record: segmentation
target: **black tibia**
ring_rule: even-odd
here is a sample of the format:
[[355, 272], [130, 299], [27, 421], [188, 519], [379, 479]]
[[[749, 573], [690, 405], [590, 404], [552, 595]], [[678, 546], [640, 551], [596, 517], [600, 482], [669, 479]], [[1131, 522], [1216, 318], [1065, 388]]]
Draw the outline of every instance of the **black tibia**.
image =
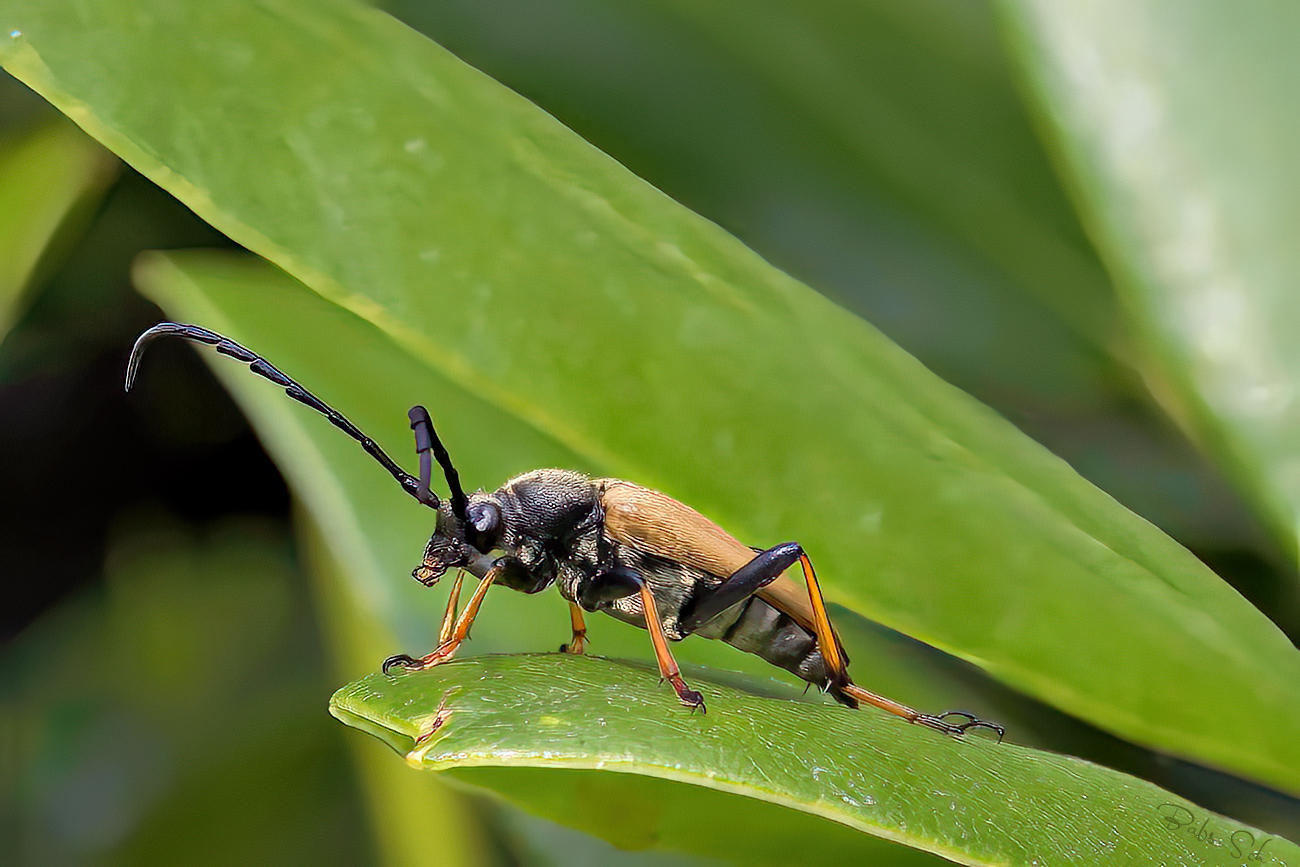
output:
[[798, 561], [803, 552], [797, 543], [790, 542], [779, 545], [758, 554], [754, 559], [731, 575], [708, 596], [703, 598], [681, 617], [678, 627], [683, 634], [689, 634], [727, 609], [745, 600], [780, 576], [783, 572]]
[[408, 417], [416, 439], [416, 446], [420, 461], [420, 486], [417, 499], [436, 508], [438, 501], [431, 491], [432, 468], [429, 457], [430, 452], [442, 468], [450, 490], [450, 504], [454, 515], [463, 522], [466, 518], [467, 500], [460, 483], [459, 476], [452, 463], [449, 454], [439, 439], [428, 412], [423, 406], [417, 405], [409, 410]]
[[595, 611], [603, 605], [639, 592], [642, 582], [639, 576], [632, 570], [622, 565], [616, 565], [597, 574], [578, 588], [578, 602], [586, 611]]
[[128, 391], [132, 388], [144, 350], [150, 342], [160, 337], [173, 336], [212, 346], [217, 352], [249, 365], [252, 372], [267, 379], [283, 388], [288, 396], [324, 415], [333, 425], [355, 440], [393, 476], [410, 495], [435, 509], [438, 504], [437, 497], [430, 494], [428, 500], [420, 496], [420, 481], [402, 469], [373, 441], [344, 416], [258, 355], [222, 335], [197, 326], [168, 322], [163, 322], [149, 329], [139, 336], [133, 348], [128, 362], [125, 387]]

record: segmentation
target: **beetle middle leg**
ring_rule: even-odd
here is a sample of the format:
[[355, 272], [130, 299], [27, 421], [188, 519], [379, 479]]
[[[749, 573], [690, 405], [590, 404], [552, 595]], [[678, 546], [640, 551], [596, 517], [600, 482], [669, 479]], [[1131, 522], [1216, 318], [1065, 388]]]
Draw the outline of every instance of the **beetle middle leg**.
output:
[[669, 649], [653, 593], [648, 585], [637, 573], [623, 566], [614, 566], [590, 578], [580, 589], [578, 602], [585, 610], [597, 610], [603, 604], [639, 593], [646, 628], [649, 633], [661, 677], [672, 685], [680, 701], [684, 706], [706, 712], [702, 694], [689, 688], [681, 676], [679, 668]]
[[[440, 631], [440, 644], [431, 652], [418, 660], [402, 653], [386, 659], [381, 668], [385, 674], [393, 667], [400, 666], [408, 670], [421, 670], [447, 661], [453, 657], [462, 642], [468, 638], [471, 626], [478, 614], [487, 591], [505, 567], [498, 565], [489, 570], [479, 583], [471, 599], [449, 627], [446, 616]], [[447, 612], [448, 616], [454, 611], [462, 576], [458, 574]]]
[[669, 649], [652, 591], [644, 582], [640, 581], [639, 591], [643, 607], [647, 630], [649, 632], [661, 676], [672, 685], [681, 703], [685, 706], [706, 712], [702, 694], [689, 688], [680, 675], [680, 670]]
[[569, 606], [571, 620], [572, 636], [570, 642], [560, 646], [560, 652], [578, 655], [584, 655], [588, 641], [586, 637], [587, 631], [581, 607], [570, 601]]

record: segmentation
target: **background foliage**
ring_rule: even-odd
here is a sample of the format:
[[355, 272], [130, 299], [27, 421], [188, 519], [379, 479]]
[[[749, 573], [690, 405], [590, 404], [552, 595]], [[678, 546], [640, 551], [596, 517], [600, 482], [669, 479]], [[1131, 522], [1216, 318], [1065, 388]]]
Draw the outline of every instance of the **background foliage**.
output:
[[[1013, 78], [987, 8], [872, 5], [817, 12], [667, 3], [640, 9], [429, 5], [396, 10], [459, 54], [537, 101], [650, 181], [878, 325], [942, 376], [978, 396], [1216, 566], [1281, 627], [1295, 631], [1293, 483], [1287, 433], [1285, 390], [1295, 377], [1274, 327], [1288, 323], [1287, 262], [1245, 248], [1232, 232], [1242, 196], [1272, 232], [1286, 232], [1284, 189], [1259, 156], [1288, 134], [1285, 108], [1270, 112], [1266, 89], [1236, 125], [1173, 92], [1186, 115], [1161, 110], [1162, 85], [1213, 50], [1204, 95], [1229, 60], [1266, 62], [1267, 35], [1289, 22], [1243, 21], [1230, 40], [1210, 23], [1162, 34], [1161, 68], [1141, 67], [1160, 8], [1101, 64], [1101, 79], [1080, 45], [1113, 45], [1107, 18], [1067, 20], [1028, 4], [1004, 10], [1023, 77]], [[288, 545], [280, 494], [235, 416], [184, 352], [151, 363], [147, 426], [115, 395], [125, 343], [156, 315], [125, 288], [126, 263], [139, 249], [223, 243], [136, 175], [121, 179], [88, 225], [113, 164], [10, 84], [7, 205], [6, 259], [17, 271], [1, 289], [17, 326], [0, 350], [6, 424], [10, 504], [5, 547], [15, 631], [67, 575], [90, 582], [6, 648], [6, 723], [15, 732], [8, 816], [32, 861], [166, 858], [181, 839], [215, 859], [395, 860], [435, 849], [443, 862], [611, 856], [599, 847], [499, 806], [453, 798], [371, 752], [359, 759], [363, 797], [341, 751], [341, 735], [311, 709], [331, 687], [309, 611], [324, 614], [337, 667], [426, 642], [435, 600], [395, 620], [396, 640], [336, 610], [346, 598], [329, 584], [309, 602]], [[960, 678], [973, 706], [994, 708], [1034, 741], [1147, 776], [1212, 808], [1294, 837], [1294, 800], [1106, 737], [845, 613], [857, 660], [896, 656], [900, 684], [873, 670], [872, 684], [928, 704], [947, 705]], [[543, 441], [511, 445], [510, 418], [492, 416], [494, 401], [454, 414], [458, 443], [489, 430], [461, 459], [488, 485], [514, 463], [633, 462], [642, 481], [671, 485], [725, 515], [726, 501], [621, 450], [567, 452]], [[1124, 160], [1141, 149], [1095, 137], [1099, 129], [1130, 130], [1135, 103], [1140, 145], [1213, 175], [1226, 162], [1241, 182], [1171, 210], [1193, 224], [1161, 229], [1161, 208], [1188, 173], [1136, 171]], [[505, 600], [475, 642], [488, 649], [537, 649], [551, 638], [514, 633], [535, 600]], [[357, 418], [400, 444], [400, 408], [419, 398], [441, 407], [436, 382], [410, 399], [362, 375], [379, 416]], [[274, 360], [321, 388], [366, 370], [365, 356], [301, 363], [277, 353]], [[1079, 208], [1062, 193], [1015, 92], [1028, 91]], [[732, 515], [757, 537], [790, 532], [782, 514]], [[369, 591], [403, 608], [419, 588], [390, 589], [392, 568]], [[889, 605], [844, 588], [839, 597], [884, 620]], [[1192, 253], [1165, 237], [1180, 227], [1210, 241]], [[231, 703], [260, 722], [251, 731], [224, 724]], [[1211, 305], [1178, 297], [1202, 284], [1218, 288]], [[400, 563], [412, 544], [368, 537]], [[214, 826], [234, 853], [193, 841]], [[731, 668], [742, 662], [704, 647], [700, 661]], [[251, 177], [250, 195], [273, 196], [271, 179]], [[44, 177], [23, 165], [33, 150], [46, 156]], [[623, 638], [611, 628], [598, 646], [622, 653]], [[408, 809], [439, 819], [437, 826], [400, 820]], [[759, 501], [772, 509], [797, 473]], [[924, 672], [924, 689], [908, 694], [908, 670]], [[672, 417], [707, 427], [696, 406]], [[267, 329], [295, 321], [265, 314]], [[1124, 277], [1121, 297], [1105, 274]]]

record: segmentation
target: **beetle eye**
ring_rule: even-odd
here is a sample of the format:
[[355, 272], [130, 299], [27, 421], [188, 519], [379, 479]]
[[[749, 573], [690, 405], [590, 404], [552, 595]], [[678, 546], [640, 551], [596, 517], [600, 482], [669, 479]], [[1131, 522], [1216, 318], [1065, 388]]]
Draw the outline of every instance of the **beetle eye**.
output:
[[478, 534], [493, 534], [500, 524], [500, 513], [498, 508], [490, 503], [477, 503], [469, 506], [467, 510], [467, 518], [470, 525]]

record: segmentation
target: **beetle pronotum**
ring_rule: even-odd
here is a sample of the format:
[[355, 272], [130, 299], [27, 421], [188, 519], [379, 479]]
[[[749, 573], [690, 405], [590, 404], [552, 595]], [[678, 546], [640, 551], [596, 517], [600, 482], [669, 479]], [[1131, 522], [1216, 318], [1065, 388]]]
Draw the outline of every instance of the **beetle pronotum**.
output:
[[[800, 545], [791, 541], [759, 552], [746, 546], [692, 508], [664, 494], [618, 479], [594, 479], [573, 471], [543, 468], [514, 477], [494, 492], [464, 493], [457, 473], [422, 405], [409, 411], [419, 458], [419, 478], [407, 473], [353, 423], [255, 353], [221, 335], [197, 326], [166, 322], [148, 329], [137, 339], [128, 363], [125, 388], [131, 389], [145, 346], [158, 337], [175, 336], [214, 347], [216, 351], [250, 365], [250, 370], [284, 388], [288, 396], [316, 410], [360, 444], [411, 496], [437, 513], [436, 527], [412, 576], [431, 587], [451, 568], [457, 569], [436, 649], [422, 657], [392, 656], [382, 668], [424, 669], [449, 660], [466, 638], [490, 586], [499, 584], [533, 594], [555, 583], [570, 606], [572, 639], [563, 649], [574, 654], [586, 650], [584, 611], [602, 611], [649, 631], [660, 673], [673, 687], [682, 705], [704, 711], [703, 696], [685, 683], [667, 644], [693, 634], [722, 640], [796, 674], [852, 708], [863, 702], [953, 736], [981, 727], [1003, 735], [1002, 726], [960, 711], [929, 715], [858, 686], [848, 677], [846, 656], [828, 616], [812, 564]], [[470, 601], [456, 613], [464, 571], [480, 579]], [[434, 459], [441, 468], [451, 493], [445, 502], [431, 490]], [[783, 574], [798, 563], [806, 587]]]

